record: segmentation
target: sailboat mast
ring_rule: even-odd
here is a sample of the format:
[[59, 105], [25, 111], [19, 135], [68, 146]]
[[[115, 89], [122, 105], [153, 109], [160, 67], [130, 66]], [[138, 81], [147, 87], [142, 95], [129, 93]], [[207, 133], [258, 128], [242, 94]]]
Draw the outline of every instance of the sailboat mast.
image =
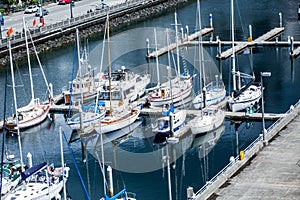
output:
[[[62, 133], [63, 135], [62, 131], [62, 127], [60, 125], [59, 129], [60, 139], [60, 148], [61, 158], [62, 170], [62, 174], [64, 174], [64, 165], [65, 167], [64, 160], [63, 148]], [[67, 195], [66, 194], [66, 182], [63, 176], [63, 188], [64, 200], [66, 200]]]
[[82, 83], [82, 68], [80, 59], [80, 55], [79, 40], [79, 31], [80, 30], [76, 29], [76, 40], [77, 50], [78, 62], [79, 68], [80, 84], [81, 99], [81, 103], [83, 106], [83, 98]]
[[180, 77], [180, 64], [179, 55], [178, 40], [178, 27], [177, 18], [177, 14], [175, 10], [174, 14], [175, 18], [175, 36], [176, 46], [177, 62], [177, 76]]
[[11, 70], [12, 82], [13, 94], [14, 100], [15, 112], [16, 118], [15, 116], [17, 130], [18, 140], [19, 149], [21, 165], [22, 171], [24, 171], [23, 159], [22, 152], [21, 138], [20, 135], [19, 124], [17, 108], [16, 92], [15, 87], [14, 73], [12, 57], [11, 47], [11, 43], [9, 39], [8, 42], [9, 54]]
[[24, 16], [23, 18], [23, 23], [25, 38], [26, 46], [27, 54], [28, 66], [29, 70], [30, 84], [31, 88], [32, 102], [34, 99], [34, 94], [33, 83], [32, 76], [31, 67], [30, 56], [28, 44], [27, 33], [27, 31]]
[[[202, 42], [201, 27], [202, 29], [201, 21], [200, 8], [200, 4], [199, 0], [197, 0], [198, 19], [199, 33], [200, 33], [199, 38], [199, 76], [200, 74], [199, 81], [199, 85], [200, 83], [199, 87], [201, 88], [199, 88], [202, 94], [203, 85], [202, 82], [203, 73], [202, 74], [203, 70], [203, 49]], [[205, 79], [205, 78], [203, 79], [204, 81]]]
[[[168, 53], [168, 66], [170, 70], [171, 67], [171, 60], [170, 56], [169, 41], [169, 33], [168, 29], [166, 30], [167, 34], [167, 39]], [[171, 105], [173, 105], [173, 96], [172, 85], [171, 78], [171, 74], [168, 73], [168, 76], [170, 80], [169, 79], [170, 85], [171, 99]]]
[[156, 65], [157, 71], [156, 69], [157, 73], [157, 86], [160, 86], [160, 78], [159, 69], [158, 54], [157, 42], [156, 29], [154, 29], [155, 44], [156, 58]]
[[107, 33], [108, 49], [108, 71], [109, 83], [110, 101], [110, 105], [109, 116], [113, 115], [112, 114], [112, 99], [111, 84], [111, 70], [110, 55], [110, 42], [109, 27], [109, 16], [107, 13]]
[[231, 29], [232, 33], [231, 31], [232, 39], [232, 67], [233, 83], [233, 91], [237, 90], [236, 89], [236, 77], [235, 72], [236, 74], [235, 70], [236, 66], [234, 65], [236, 65], [235, 60], [235, 55], [234, 40], [235, 42], [234, 33], [234, 2], [235, 1], [231, 0], [231, 23], [232, 27]]

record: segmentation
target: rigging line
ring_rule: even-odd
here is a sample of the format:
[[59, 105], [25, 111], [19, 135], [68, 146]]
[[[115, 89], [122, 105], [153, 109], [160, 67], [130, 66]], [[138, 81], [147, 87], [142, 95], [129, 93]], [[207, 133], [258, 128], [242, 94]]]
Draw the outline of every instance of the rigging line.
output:
[[45, 74], [41, 63], [39, 57], [34, 43], [32, 37], [31, 33], [28, 28], [27, 23], [26, 25], [26, 29], [29, 34], [30, 40], [32, 44], [36, 57], [37, 60], [43, 76], [45, 83], [47, 87], [47, 90], [49, 93], [50, 98], [53, 99], [53, 96], [51, 96], [51, 93], [49, 85]]
[[236, 2], [237, 8], [239, 19], [241, 23], [241, 26], [243, 34], [245, 34], [244, 27], [243, 26], [244, 22], [242, 22], [241, 13], [239, 8], [239, 4], [237, 0]]
[[80, 179], [80, 182], [82, 186], [84, 191], [85, 191], [86, 198], [89, 200], [90, 200], [90, 198], [88, 194], [85, 186], [81, 175], [76, 162], [73, 151], [70, 145], [71, 144], [69, 144], [64, 131], [62, 131], [63, 135], [68, 147], [70, 155], [71, 155], [72, 159], [78, 175]]
[[19, 63], [15, 62], [15, 67], [18, 73], [19, 80], [21, 81], [21, 84], [20, 84], [14, 87], [17, 87], [15, 88], [19, 87], [23, 87], [23, 90], [25, 98], [23, 99], [29, 99], [28, 96], [28, 95], [24, 87], [24, 84], [22, 76], [20, 72], [20, 70], [18, 66], [18, 64]]
[[[4, 160], [4, 152], [5, 136], [6, 132], [5, 128], [6, 110], [6, 106], [7, 88], [7, 81], [9, 60], [8, 52], [7, 50], [6, 63], [5, 77], [4, 92], [4, 99], [3, 116], [2, 133], [2, 142], [1, 157], [1, 161], [0, 178], [1, 178], [0, 185], [0, 194], [2, 194], [2, 187], [3, 169], [2, 164]], [[2, 195], [0, 195], [0, 200], [2, 199]]]

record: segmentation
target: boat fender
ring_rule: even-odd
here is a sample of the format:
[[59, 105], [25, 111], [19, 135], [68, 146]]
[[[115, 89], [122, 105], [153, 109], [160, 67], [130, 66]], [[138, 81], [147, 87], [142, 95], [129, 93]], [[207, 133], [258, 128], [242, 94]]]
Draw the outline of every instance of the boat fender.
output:
[[18, 116], [18, 120], [20, 121], [23, 120], [23, 117], [20, 113]]

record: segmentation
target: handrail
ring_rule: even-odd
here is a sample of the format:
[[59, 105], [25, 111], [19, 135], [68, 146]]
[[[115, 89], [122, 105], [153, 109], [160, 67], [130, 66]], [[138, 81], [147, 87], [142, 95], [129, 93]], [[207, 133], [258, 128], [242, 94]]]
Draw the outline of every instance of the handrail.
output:
[[[195, 197], [196, 197], [200, 195], [207, 189], [209, 185], [211, 185], [219, 179], [219, 177], [223, 176], [227, 171], [236, 164], [239, 159], [239, 155], [234, 158], [234, 161], [232, 161], [229, 163], [213, 177], [203, 186], [195, 193]], [[300, 107], [300, 98], [297, 103], [293, 106], [292, 105], [289, 109], [285, 114], [285, 115], [274, 122], [267, 130], [267, 131], [266, 135], [277, 128], [277, 126], [280, 126], [280, 123], [284, 121], [289, 115], [288, 114], [292, 113], [295, 109], [296, 108]], [[262, 135], [260, 134], [257, 139], [252, 142], [249, 146], [245, 148], [244, 153], [244, 154], [246, 157], [247, 153], [251, 151], [258, 143], [262, 141]]]

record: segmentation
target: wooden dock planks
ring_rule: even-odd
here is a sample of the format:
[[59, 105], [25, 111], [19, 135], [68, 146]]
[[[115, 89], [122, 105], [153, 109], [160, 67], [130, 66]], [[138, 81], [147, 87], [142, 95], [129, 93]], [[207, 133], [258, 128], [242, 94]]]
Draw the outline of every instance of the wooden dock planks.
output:
[[[173, 43], [169, 45], [169, 46], [170, 47], [166, 46], [150, 53], [148, 54], [150, 55], [146, 55], [148, 59], [149, 58], [155, 58], [157, 54], [159, 56], [160, 56], [168, 52], [168, 50], [174, 50], [176, 47], [176, 43]], [[183, 42], [178, 42], [178, 44], [179, 46], [184, 45], [185, 42], [187, 41], [191, 41], [196, 39], [200, 36], [200, 32], [196, 32], [190, 35], [189, 35], [187, 39], [185, 38]], [[201, 30], [202, 37], [213, 32], [213, 28], [205, 28]]]
[[[273, 39], [275, 37], [282, 33], [284, 31], [284, 27], [278, 27], [280, 28], [275, 28], [273, 29], [251, 42], [246, 42], [236, 43], [238, 44], [234, 46], [235, 55], [236, 54], [242, 51], [249, 46], [253, 46], [257, 45], [262, 42]], [[231, 47], [230, 49], [228, 49], [224, 52], [217, 56], [218, 59], [226, 59], [232, 56], [233, 51]]]

